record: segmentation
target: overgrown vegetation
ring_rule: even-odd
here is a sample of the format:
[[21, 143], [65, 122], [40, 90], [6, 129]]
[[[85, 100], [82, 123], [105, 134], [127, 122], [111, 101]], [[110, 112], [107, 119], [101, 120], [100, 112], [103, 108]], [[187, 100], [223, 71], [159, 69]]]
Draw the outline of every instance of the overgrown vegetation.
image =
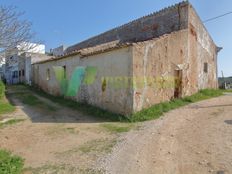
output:
[[95, 155], [98, 154], [102, 154], [100, 153], [106, 154], [111, 152], [113, 148], [116, 144], [117, 143], [117, 139], [115, 138], [103, 138], [101, 139], [97, 139], [88, 141], [85, 143], [81, 145], [65, 151], [56, 153], [57, 157], [62, 156], [69, 156], [76, 153], [87, 154], [85, 155], [91, 154]]
[[135, 122], [144, 121], [149, 120], [156, 119], [163, 115], [164, 113], [174, 109], [178, 108], [182, 106], [188, 105], [188, 104], [211, 98], [216, 97], [223, 95], [223, 91], [222, 90], [206, 89], [204, 90], [202, 90], [195, 94], [191, 96], [186, 97], [179, 99], [175, 99], [171, 101], [167, 102], [164, 102], [153, 106], [147, 109], [145, 109], [139, 112], [132, 115], [131, 114], [130, 121]]
[[70, 108], [80, 111], [88, 115], [91, 115], [111, 121], [124, 121], [128, 120], [126, 117], [120, 114], [113, 113], [109, 111], [93, 106], [90, 105], [85, 103], [79, 103], [65, 98], [61, 96], [53, 96], [42, 91], [41, 90], [30, 87], [28, 88], [30, 89], [39, 95], [49, 99], [54, 102]]
[[135, 125], [131, 123], [120, 123], [122, 124], [116, 123], [118, 124], [111, 123], [107, 123], [105, 124], [101, 124], [101, 127], [105, 129], [107, 131], [111, 133], [121, 133], [130, 131], [131, 129], [135, 127]]
[[28, 168], [24, 169], [24, 172], [27, 173], [27, 172], [31, 174], [77, 174], [75, 173], [82, 174], [101, 174], [106, 173], [101, 170], [98, 170], [90, 168], [81, 168], [75, 167], [71, 165], [63, 164], [60, 165], [56, 164], [47, 164], [37, 168]]
[[[57, 103], [77, 110], [89, 115], [96, 116], [111, 121], [133, 122], [139, 122], [149, 120], [156, 119], [163, 115], [164, 113], [169, 111], [189, 104], [192, 103], [211, 98], [216, 97], [223, 95], [224, 92], [231, 92], [227, 90], [206, 89], [202, 90], [195, 94], [191, 96], [186, 97], [179, 99], [175, 99], [168, 102], [163, 102], [159, 104], [154, 105], [147, 109], [143, 109], [142, 111], [126, 116], [118, 114], [113, 113], [106, 110], [101, 109], [97, 107], [86, 104], [76, 102], [65, 98], [60, 96], [59, 97], [50, 95], [40, 90], [33, 88], [29, 87], [29, 89], [34, 91], [36, 93]], [[109, 128], [108, 126], [108, 129], [116, 129], [113, 131], [125, 131], [122, 129], [128, 129], [126, 128]]]
[[40, 98], [33, 94], [31, 90], [25, 86], [23, 85], [14, 85], [10, 86], [10, 93], [9, 91], [8, 96], [11, 96], [18, 99], [23, 103], [30, 106], [42, 108], [49, 111], [56, 111], [57, 109], [57, 108], [53, 106], [48, 103], [41, 100]]
[[16, 109], [15, 108], [5, 97], [5, 86], [3, 82], [1, 80], [0, 82], [0, 114], [4, 114], [12, 112]]
[[92, 140], [87, 142], [79, 147], [78, 150], [82, 152], [83, 153], [89, 153], [93, 152], [94, 153], [98, 152], [103, 153], [110, 153], [112, 149], [117, 142], [116, 139], [110, 140], [112, 139], [99, 139], [95, 140]]
[[3, 123], [0, 123], [0, 128], [3, 128], [9, 125], [11, 125], [24, 121], [24, 119], [13, 119], [9, 120]]
[[45, 103], [42, 101], [37, 97], [32, 94], [31, 94], [30, 90], [28, 93], [18, 93], [20, 94], [16, 96], [25, 104], [30, 106], [34, 106], [42, 108], [46, 110], [52, 111], [56, 111], [56, 108], [46, 103]]
[[34, 168], [30, 168], [32, 167], [24, 169], [24, 172], [27, 173], [27, 172], [31, 174], [55, 174], [62, 173], [62, 174], [66, 173], [70, 174], [71, 173], [78, 173], [79, 169], [70, 165], [60, 164], [62, 165], [49, 164], [45, 164], [47, 165], [44, 165], [40, 167]]
[[24, 161], [21, 157], [13, 155], [9, 152], [5, 150], [0, 150], [0, 173], [3, 174], [21, 174], [22, 172], [23, 167], [24, 165]]

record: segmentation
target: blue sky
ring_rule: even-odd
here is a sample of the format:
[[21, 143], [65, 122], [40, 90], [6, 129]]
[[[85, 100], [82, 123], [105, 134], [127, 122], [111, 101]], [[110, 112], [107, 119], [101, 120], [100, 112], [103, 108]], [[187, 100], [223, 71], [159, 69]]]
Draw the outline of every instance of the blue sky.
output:
[[[159, 10], [167, 6], [180, 2], [179, 0], [101, 0], [26, 0], [0, 0], [0, 5], [14, 5], [21, 11], [25, 12], [24, 18], [30, 20], [33, 24], [33, 31], [37, 32], [36, 39], [44, 42], [47, 50], [58, 46], [64, 44], [68, 46], [77, 43], [90, 37], [115, 27], [128, 22], [132, 20]], [[223, 49], [219, 54], [218, 60], [219, 72], [219, 76], [221, 76], [221, 70], [223, 70], [225, 76], [232, 76], [232, 58], [231, 54], [232, 50], [232, 43], [231, 45], [232, 37], [232, 14], [207, 23], [206, 22], [206, 27], [217, 45], [223, 47]], [[232, 10], [232, 1], [226, 0], [190, 0], [201, 18], [203, 20], [223, 14]]]

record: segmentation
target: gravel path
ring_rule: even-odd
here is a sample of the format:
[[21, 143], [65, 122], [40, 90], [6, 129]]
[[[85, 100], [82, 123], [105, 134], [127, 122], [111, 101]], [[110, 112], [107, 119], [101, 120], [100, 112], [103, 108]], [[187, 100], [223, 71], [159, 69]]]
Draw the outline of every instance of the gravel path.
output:
[[232, 174], [232, 95], [228, 93], [227, 95], [189, 105], [185, 107], [169, 112], [163, 117], [157, 120], [145, 122], [142, 129], [129, 132], [120, 138], [123, 140], [114, 148], [113, 153], [101, 160], [102, 167], [110, 174], [203, 174], [207, 173], [224, 174]]

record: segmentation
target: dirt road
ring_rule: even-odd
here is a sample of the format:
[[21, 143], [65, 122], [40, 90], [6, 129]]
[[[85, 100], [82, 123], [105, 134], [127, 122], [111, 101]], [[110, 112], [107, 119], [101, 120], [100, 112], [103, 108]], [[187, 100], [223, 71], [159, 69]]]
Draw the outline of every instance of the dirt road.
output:
[[114, 174], [205, 174], [209, 173], [218, 174], [232, 174], [232, 95], [228, 94], [224, 96], [193, 104], [187, 106], [167, 113], [163, 118], [157, 120], [144, 123], [143, 129], [138, 131], [132, 131], [121, 137], [122, 141], [114, 148], [113, 153], [106, 158], [101, 160], [102, 166], [106, 171], [107, 173]]
[[2, 127], [0, 125], [0, 149], [6, 149], [12, 152], [13, 154], [21, 156], [25, 161], [25, 174], [81, 174], [96, 173], [101, 174], [102, 171], [94, 169], [98, 158], [110, 152], [113, 146], [116, 144], [118, 136], [121, 134], [117, 132], [129, 131], [133, 126], [133, 124], [116, 122], [107, 122], [103, 119], [97, 119], [96, 117], [85, 115], [72, 108], [68, 108], [41, 96], [23, 86], [11, 86], [13, 87], [8, 87], [7, 94], [16, 107], [16, 111], [13, 113], [2, 115], [0, 117], [0, 124], [2, 120], [9, 119], [21, 120], [20, 122]]
[[101, 174], [105, 173], [114, 174], [205, 174], [209, 173], [216, 174], [232, 174], [232, 93], [227, 95], [189, 105], [185, 107], [167, 113], [160, 119], [139, 124], [131, 129], [131, 124], [127, 123], [106, 123], [105, 120], [100, 120], [63, 106], [46, 98], [42, 97], [23, 87], [17, 86], [8, 88], [8, 92], [16, 106], [16, 112], [0, 117], [7, 118], [23, 119], [24, 120], [16, 124], [0, 128], [0, 149], [6, 149], [17, 155], [19, 155], [25, 159], [25, 174]]

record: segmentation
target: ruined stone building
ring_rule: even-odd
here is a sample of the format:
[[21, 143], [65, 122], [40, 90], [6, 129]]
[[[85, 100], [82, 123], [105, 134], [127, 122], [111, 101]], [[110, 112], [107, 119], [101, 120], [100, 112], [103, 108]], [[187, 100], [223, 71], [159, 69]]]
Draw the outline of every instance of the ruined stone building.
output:
[[61, 95], [79, 102], [84, 102], [104, 109], [123, 114], [128, 114], [136, 112], [155, 104], [175, 98], [191, 95], [202, 89], [218, 87], [217, 78], [217, 53], [218, 49], [206, 29], [201, 20], [192, 6], [189, 2], [183, 2], [128, 23], [77, 44], [67, 48], [64, 56], [33, 64], [33, 84], [50, 94], [57, 96]]

